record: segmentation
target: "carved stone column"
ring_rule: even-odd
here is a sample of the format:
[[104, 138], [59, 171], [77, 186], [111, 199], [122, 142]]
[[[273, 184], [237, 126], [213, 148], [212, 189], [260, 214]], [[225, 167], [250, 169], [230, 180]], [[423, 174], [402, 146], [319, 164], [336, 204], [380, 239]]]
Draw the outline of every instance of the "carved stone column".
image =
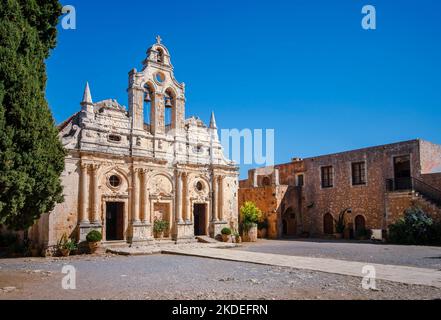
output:
[[87, 168], [88, 170], [88, 165], [82, 163], [80, 166], [80, 193], [79, 214], [79, 220], [81, 224], [87, 224], [89, 223], [88, 212], [87, 213], [88, 205], [88, 173]]
[[177, 182], [176, 187], [176, 220], [178, 223], [182, 223], [183, 219], [182, 218], [182, 172], [178, 171], [176, 175]]
[[148, 188], [147, 181], [147, 177], [148, 171], [143, 169], [142, 174], [142, 184], [141, 191], [142, 207], [141, 205], [142, 214], [141, 219], [144, 224], [151, 224], [150, 213], [149, 193], [147, 189]]
[[139, 171], [138, 167], [133, 169], [132, 182], [132, 218], [131, 216], [132, 223], [138, 223], [140, 222], [139, 211], [139, 204], [140, 202], [138, 182]]
[[99, 187], [98, 177], [98, 173], [99, 165], [95, 164], [94, 164], [89, 167], [91, 167], [92, 177], [91, 175], [92, 181], [92, 189], [93, 187], [92, 194], [92, 223], [95, 224], [102, 224], [102, 223], [99, 211], [99, 192], [98, 185]]
[[213, 223], [218, 221], [218, 178], [217, 176], [213, 176], [213, 182], [212, 180], [213, 188], [213, 195], [212, 199], [213, 203], [212, 218]]
[[184, 172], [182, 178], [183, 176], [183, 212], [183, 218], [185, 222], [188, 222], [190, 220], [189, 217], [189, 210], [188, 205], [189, 201], [188, 197], [188, 173]]
[[224, 203], [224, 183], [224, 178], [223, 176], [219, 176], [218, 180], [219, 184], [219, 188], [218, 193], [219, 193], [218, 200], [218, 220], [220, 221], [224, 221], [223, 217]]

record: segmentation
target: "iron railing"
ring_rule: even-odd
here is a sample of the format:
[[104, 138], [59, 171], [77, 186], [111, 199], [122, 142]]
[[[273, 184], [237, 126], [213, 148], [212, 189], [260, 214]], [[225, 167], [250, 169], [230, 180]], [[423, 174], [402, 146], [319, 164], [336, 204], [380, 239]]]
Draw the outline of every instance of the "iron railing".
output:
[[426, 198], [441, 207], [441, 190], [434, 187], [419, 179], [412, 177], [407, 177], [403, 178], [387, 179], [386, 182], [386, 188], [388, 192], [403, 191], [409, 190], [410, 191], [414, 191], [419, 193]]

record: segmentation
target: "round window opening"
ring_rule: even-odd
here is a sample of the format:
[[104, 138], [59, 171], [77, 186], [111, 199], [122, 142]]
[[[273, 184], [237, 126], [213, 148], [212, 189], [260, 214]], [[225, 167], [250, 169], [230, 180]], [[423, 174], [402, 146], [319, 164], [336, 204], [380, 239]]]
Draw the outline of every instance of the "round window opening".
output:
[[157, 73], [156, 73], [155, 77], [156, 81], [160, 83], [164, 82], [165, 78], [164, 74], [163, 74], [159, 72]]
[[113, 175], [109, 178], [109, 182], [112, 187], [116, 187], [115, 188], [120, 186], [121, 182], [120, 178], [118, 176], [114, 175]]
[[198, 183], [197, 181], [196, 188], [198, 191], [202, 191], [203, 189], [203, 184], [199, 181]]

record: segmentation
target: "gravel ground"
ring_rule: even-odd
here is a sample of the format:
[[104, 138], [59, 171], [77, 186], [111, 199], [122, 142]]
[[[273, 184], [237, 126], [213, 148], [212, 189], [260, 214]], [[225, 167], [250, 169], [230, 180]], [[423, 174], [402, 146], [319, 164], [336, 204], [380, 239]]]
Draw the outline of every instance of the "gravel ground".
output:
[[251, 244], [247, 243], [234, 250], [238, 250], [287, 255], [325, 258], [372, 263], [409, 266], [427, 268], [441, 270], [441, 247], [407, 246], [389, 245], [372, 243], [317, 240], [259, 240], [259, 242]]
[[[441, 290], [432, 287], [414, 286], [382, 281], [377, 281], [377, 290], [362, 290], [360, 278], [309, 271], [199, 258], [169, 255], [159, 255], [128, 257], [107, 255], [105, 256], [80, 256], [65, 258], [36, 258], [0, 260], [0, 299], [175, 299], [192, 300], [213, 299], [217, 300], [230, 299], [240, 300], [249, 299], [282, 299], [286, 300], [297, 299], [441, 299]], [[77, 290], [62, 290], [61, 285], [62, 275], [61, 270], [66, 263], [76, 267]]]

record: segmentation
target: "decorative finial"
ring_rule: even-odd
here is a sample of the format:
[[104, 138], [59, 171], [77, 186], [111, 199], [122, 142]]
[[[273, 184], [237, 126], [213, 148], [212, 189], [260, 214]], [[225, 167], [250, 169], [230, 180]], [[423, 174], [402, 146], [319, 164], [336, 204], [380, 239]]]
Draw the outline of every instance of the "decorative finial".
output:
[[84, 91], [83, 98], [81, 104], [84, 105], [92, 105], [93, 103], [90, 91], [89, 83], [87, 81], [86, 84]]
[[162, 40], [160, 36], [158, 35], [156, 38], [157, 44], [161, 44]]
[[214, 110], [211, 114], [211, 116], [209, 128], [213, 129], [217, 129], [216, 121], [215, 119]]

